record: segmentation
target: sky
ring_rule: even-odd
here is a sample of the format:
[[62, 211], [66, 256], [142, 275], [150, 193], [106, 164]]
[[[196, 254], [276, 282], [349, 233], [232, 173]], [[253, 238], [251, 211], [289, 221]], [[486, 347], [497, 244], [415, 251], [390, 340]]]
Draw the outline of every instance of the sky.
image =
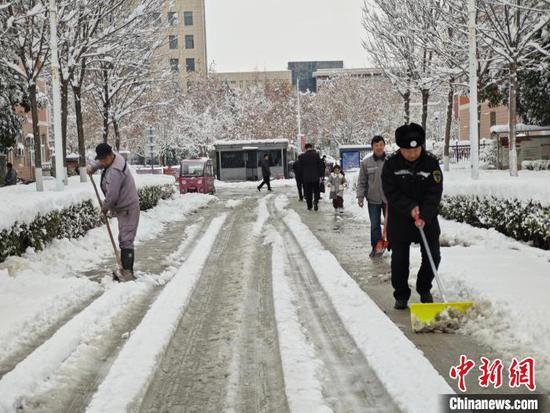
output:
[[213, 61], [216, 72], [267, 70], [286, 70], [288, 61], [329, 60], [343, 60], [345, 68], [358, 68], [371, 66], [361, 44], [363, 36], [361, 21], [363, 0], [206, 0], [206, 20], [208, 59], [210, 65]]

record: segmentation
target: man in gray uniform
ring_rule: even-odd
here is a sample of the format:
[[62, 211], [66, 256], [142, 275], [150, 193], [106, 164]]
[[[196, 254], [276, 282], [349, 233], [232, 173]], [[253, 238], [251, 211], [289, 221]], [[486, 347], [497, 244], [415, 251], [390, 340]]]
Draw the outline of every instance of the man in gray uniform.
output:
[[384, 213], [385, 205], [387, 202], [382, 189], [382, 183], [381, 179], [382, 169], [386, 158], [385, 149], [385, 139], [381, 136], [374, 136], [371, 142], [371, 146], [373, 150], [372, 155], [365, 158], [361, 164], [357, 185], [357, 199], [358, 205], [362, 208], [364, 205], [364, 199], [367, 198], [369, 216], [371, 225], [371, 229], [370, 233], [372, 250], [369, 255], [372, 259], [375, 255], [375, 244], [382, 238], [381, 227], [381, 217]]
[[139, 221], [140, 211], [139, 199], [137, 189], [129, 167], [125, 159], [119, 153], [113, 152], [111, 147], [104, 142], [96, 147], [96, 162], [91, 163], [88, 168], [88, 174], [92, 175], [99, 169], [103, 170], [101, 177], [101, 188], [105, 196], [101, 211], [106, 215], [109, 211], [118, 218], [119, 236], [119, 244], [121, 252], [122, 270], [120, 281], [130, 281], [135, 279], [133, 272], [134, 256], [134, 242]]

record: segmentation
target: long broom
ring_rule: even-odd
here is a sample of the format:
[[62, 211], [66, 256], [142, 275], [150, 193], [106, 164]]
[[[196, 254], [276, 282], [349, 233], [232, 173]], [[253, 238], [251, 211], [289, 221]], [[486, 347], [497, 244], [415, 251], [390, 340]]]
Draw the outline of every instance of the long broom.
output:
[[[113, 272], [114, 279], [118, 281], [121, 277], [122, 268], [122, 264], [121, 257], [115, 242], [107, 215], [103, 214], [103, 220], [105, 223], [113, 249], [114, 250], [117, 267]], [[99, 192], [92, 174], [89, 174], [89, 176], [93, 186], [100, 206], [102, 205], [102, 203]]]
[[[460, 302], [448, 302], [446, 296], [444, 287], [435, 265], [423, 227], [417, 225], [421, 235], [422, 241], [438, 286], [443, 303], [416, 303], [410, 304], [410, 310], [412, 327], [415, 332], [432, 332], [437, 330], [445, 332], [449, 332], [449, 330], [456, 330], [461, 317], [472, 307], [474, 303], [470, 301]], [[419, 217], [417, 216], [416, 220], [418, 224]]]

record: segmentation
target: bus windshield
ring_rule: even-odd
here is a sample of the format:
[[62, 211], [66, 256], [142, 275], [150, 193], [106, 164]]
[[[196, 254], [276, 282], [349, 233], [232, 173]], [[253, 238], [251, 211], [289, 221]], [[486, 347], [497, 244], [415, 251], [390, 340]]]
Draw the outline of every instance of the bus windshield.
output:
[[202, 162], [184, 162], [181, 166], [181, 176], [184, 177], [196, 177], [203, 176], [204, 167], [204, 163]]

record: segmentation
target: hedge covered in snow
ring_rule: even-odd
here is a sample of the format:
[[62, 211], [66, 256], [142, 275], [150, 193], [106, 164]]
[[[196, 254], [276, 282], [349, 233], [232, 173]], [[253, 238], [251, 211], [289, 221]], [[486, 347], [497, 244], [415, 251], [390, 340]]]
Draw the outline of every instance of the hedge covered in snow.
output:
[[444, 197], [442, 202], [441, 215], [445, 218], [454, 220], [482, 228], [492, 228], [506, 235], [518, 240], [527, 242], [536, 247], [550, 250], [550, 206], [534, 201], [523, 202], [517, 199], [503, 199], [492, 196], [486, 197], [475, 195], [454, 195]]
[[530, 161], [523, 161], [521, 165], [523, 169], [539, 171], [542, 170], [550, 170], [550, 160], [534, 160]]
[[[48, 210], [36, 212], [30, 220], [28, 211], [25, 211], [25, 206], [11, 205], [21, 213], [21, 219], [14, 222], [8, 226], [4, 221], [0, 230], [0, 262], [4, 261], [10, 255], [21, 255], [29, 247], [37, 250], [41, 250], [54, 239], [68, 238], [72, 239], [83, 236], [86, 232], [100, 224], [100, 212], [96, 202], [91, 194], [74, 189], [72, 194], [74, 202], [58, 208], [53, 207]], [[174, 192], [173, 180], [150, 182], [138, 184], [138, 192], [140, 200], [140, 210], [146, 210], [152, 208], [157, 205], [160, 200], [170, 198]], [[34, 198], [40, 199], [41, 194], [35, 194]], [[15, 192], [12, 197], [18, 198]], [[73, 192], [78, 192], [77, 196]]]

